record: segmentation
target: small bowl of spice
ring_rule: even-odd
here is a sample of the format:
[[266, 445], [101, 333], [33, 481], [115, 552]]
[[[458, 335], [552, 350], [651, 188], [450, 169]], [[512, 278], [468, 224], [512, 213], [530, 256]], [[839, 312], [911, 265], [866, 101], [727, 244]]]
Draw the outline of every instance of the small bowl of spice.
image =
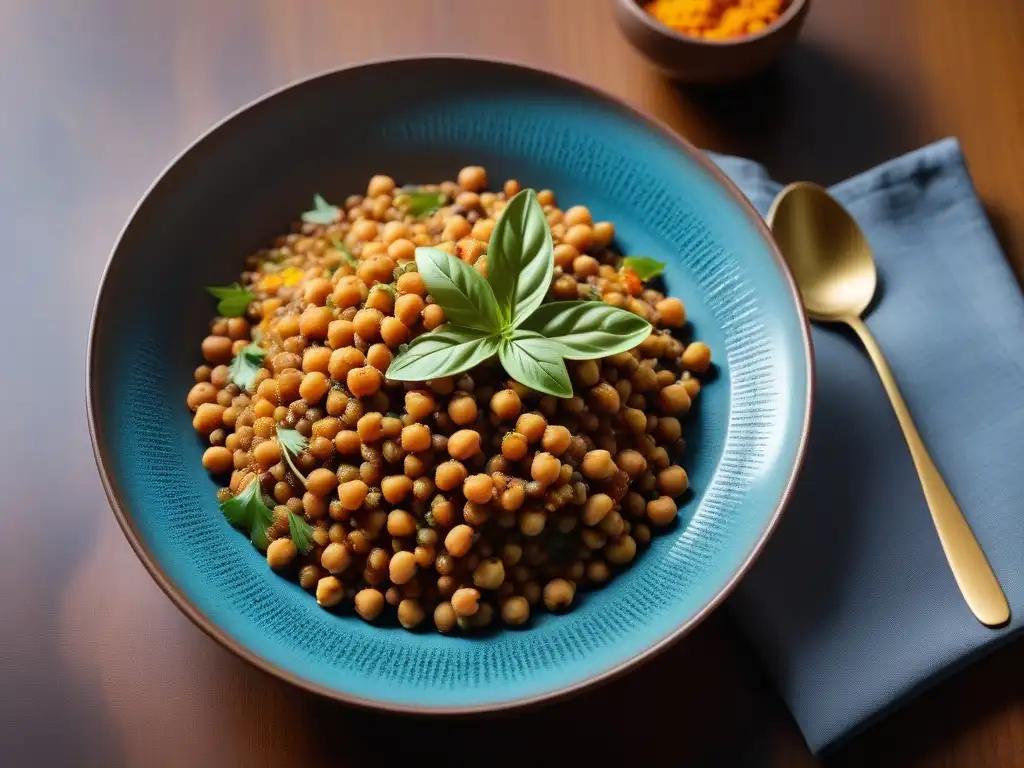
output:
[[618, 25], [632, 45], [667, 75], [684, 82], [695, 83], [720, 83], [734, 81], [763, 70], [797, 37], [810, 6], [810, 0], [616, 0], [616, 18]]

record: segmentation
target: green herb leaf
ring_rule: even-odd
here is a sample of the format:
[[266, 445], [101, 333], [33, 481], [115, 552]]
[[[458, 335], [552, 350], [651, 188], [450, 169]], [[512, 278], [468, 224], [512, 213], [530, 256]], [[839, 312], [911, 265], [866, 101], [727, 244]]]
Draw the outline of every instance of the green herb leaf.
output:
[[431, 191], [415, 187], [405, 187], [400, 190], [399, 201], [401, 207], [408, 213], [416, 217], [423, 217], [437, 210], [447, 202], [447, 196], [441, 191]]
[[533, 190], [527, 189], [516, 194], [507, 204], [497, 219], [489, 244], [487, 259], [488, 279], [498, 304], [501, 319], [505, 325], [519, 325], [541, 304], [549, 288], [554, 267], [552, 238], [546, 218]]
[[313, 209], [302, 214], [301, 218], [304, 222], [324, 225], [328, 225], [337, 221], [340, 217], [341, 212], [339, 208], [330, 204], [320, 194], [315, 194], [313, 200]]
[[494, 294], [487, 280], [471, 266], [444, 251], [428, 247], [418, 247], [415, 252], [418, 271], [423, 278], [428, 291], [445, 312], [445, 318], [456, 325], [491, 332], [499, 331], [502, 327]]
[[520, 328], [542, 336], [561, 351], [562, 355], [568, 359], [581, 360], [598, 358], [613, 355], [636, 347], [650, 334], [652, 327], [646, 320], [626, 310], [611, 306], [603, 302], [585, 301], [549, 302], [540, 306]]
[[390, 364], [386, 372], [387, 378], [394, 381], [424, 381], [463, 372], [477, 365], [496, 354], [499, 348], [500, 335], [447, 323], [441, 329], [420, 335], [404, 348]]
[[302, 554], [307, 554], [312, 548], [314, 543], [312, 538], [313, 534], [313, 528], [301, 517], [290, 510], [288, 511], [289, 520], [289, 531], [291, 539]]
[[282, 453], [285, 459], [292, 471], [305, 487], [306, 483], [306, 478], [297, 468], [293, 462], [292, 456], [296, 457], [308, 448], [308, 440], [300, 433], [296, 430], [282, 427], [279, 424], [276, 428], [277, 439], [282, 449]]
[[535, 390], [561, 398], [570, 398], [573, 394], [572, 385], [559, 347], [553, 344], [535, 332], [517, 329], [511, 339], [503, 338], [499, 351], [499, 358], [507, 373], [514, 379], [522, 384]]
[[639, 257], [633, 256], [624, 258], [621, 265], [622, 268], [632, 270], [642, 280], [646, 281], [661, 274], [664, 270], [666, 263], [647, 257]]
[[248, 306], [255, 298], [254, 294], [243, 288], [240, 284], [236, 282], [228, 286], [216, 287], [207, 286], [206, 291], [219, 300], [217, 308], [218, 314], [224, 317], [238, 317], [244, 314]]
[[232, 382], [236, 384], [241, 390], [250, 390], [257, 374], [262, 367], [267, 352], [255, 343], [251, 343], [243, 348], [232, 361], [229, 367], [229, 374]]
[[358, 261], [341, 239], [337, 237], [331, 237], [330, 241], [332, 245], [336, 250], [340, 251], [344, 259], [352, 266], [358, 266]]
[[258, 548], [265, 551], [269, 544], [267, 530], [273, 521], [273, 511], [263, 502], [260, 490], [259, 476], [253, 478], [242, 492], [220, 504], [221, 509], [226, 518], [232, 525], [249, 530], [250, 540]]

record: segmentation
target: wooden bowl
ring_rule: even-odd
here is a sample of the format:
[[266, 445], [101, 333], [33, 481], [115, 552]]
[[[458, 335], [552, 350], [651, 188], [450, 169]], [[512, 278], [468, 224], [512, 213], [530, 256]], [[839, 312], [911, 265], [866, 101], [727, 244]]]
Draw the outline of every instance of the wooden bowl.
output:
[[810, 0], [792, 0], [780, 18], [761, 32], [728, 40], [707, 40], [679, 33], [650, 16], [644, 9], [642, 0], [615, 0], [615, 14], [618, 25], [630, 43], [664, 73], [683, 82], [694, 83], [721, 83], [735, 81], [765, 69], [797, 36], [811, 4]]

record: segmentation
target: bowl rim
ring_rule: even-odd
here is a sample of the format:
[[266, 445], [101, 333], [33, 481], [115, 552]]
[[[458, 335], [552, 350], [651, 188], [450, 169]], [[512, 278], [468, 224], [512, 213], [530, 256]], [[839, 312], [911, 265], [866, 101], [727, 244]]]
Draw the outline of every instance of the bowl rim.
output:
[[[91, 314], [86, 359], [86, 404], [88, 427], [95, 461], [108, 502], [126, 539], [152, 578], [182, 613], [209, 637], [256, 668], [310, 692], [361, 708], [411, 715], [463, 715], [521, 709], [558, 700], [619, 677], [666, 650], [700, 624], [728, 596], [757, 559], [778, 524], [783, 511], [791, 497], [806, 455], [814, 395], [814, 365], [809, 323], [795, 282], [763, 218], [726, 174], [702, 152], [664, 123], [610, 92], [570, 76], [507, 59], [456, 54], [429, 54], [374, 58], [324, 70], [294, 80], [247, 102], [207, 129], [174, 156], [139, 198], [118, 234], [104, 267]], [[469, 705], [432, 706], [401, 703], [358, 696], [308, 680], [271, 662], [222, 630], [186, 596], [164, 570], [142, 540], [125, 505], [108, 460], [95, 402], [99, 381], [97, 361], [98, 330], [102, 325], [107, 284], [122, 241], [148, 199], [165, 181], [172, 169], [211, 135], [260, 105], [291, 89], [338, 73], [394, 64], [405, 64], [424, 60], [483, 64], [521, 70], [534, 76], [573, 86], [616, 107], [672, 143], [720, 183], [762, 236], [786, 284], [799, 321], [804, 358], [806, 392], [796, 453], [783, 489], [768, 522], [739, 568], [705, 606], [683, 623], [633, 657], [617, 665], [565, 687], [512, 700]]]
[[616, 0], [617, 4], [623, 8], [647, 28], [677, 42], [712, 48], [733, 48], [755, 43], [780, 31], [802, 13], [811, 0], [790, 0], [781, 16], [761, 31], [739, 37], [719, 40], [702, 38], [684, 34], [652, 18], [640, 5], [647, 0]]

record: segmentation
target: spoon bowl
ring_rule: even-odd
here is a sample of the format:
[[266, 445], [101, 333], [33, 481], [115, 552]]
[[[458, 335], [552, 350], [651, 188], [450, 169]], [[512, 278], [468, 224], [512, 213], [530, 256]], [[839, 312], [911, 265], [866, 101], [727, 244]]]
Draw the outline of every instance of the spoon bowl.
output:
[[815, 321], [840, 322], [862, 315], [871, 303], [877, 284], [877, 275], [871, 249], [859, 227], [847, 211], [820, 186], [807, 182], [799, 182], [786, 187], [775, 200], [768, 217], [773, 234], [790, 267], [809, 316]]

